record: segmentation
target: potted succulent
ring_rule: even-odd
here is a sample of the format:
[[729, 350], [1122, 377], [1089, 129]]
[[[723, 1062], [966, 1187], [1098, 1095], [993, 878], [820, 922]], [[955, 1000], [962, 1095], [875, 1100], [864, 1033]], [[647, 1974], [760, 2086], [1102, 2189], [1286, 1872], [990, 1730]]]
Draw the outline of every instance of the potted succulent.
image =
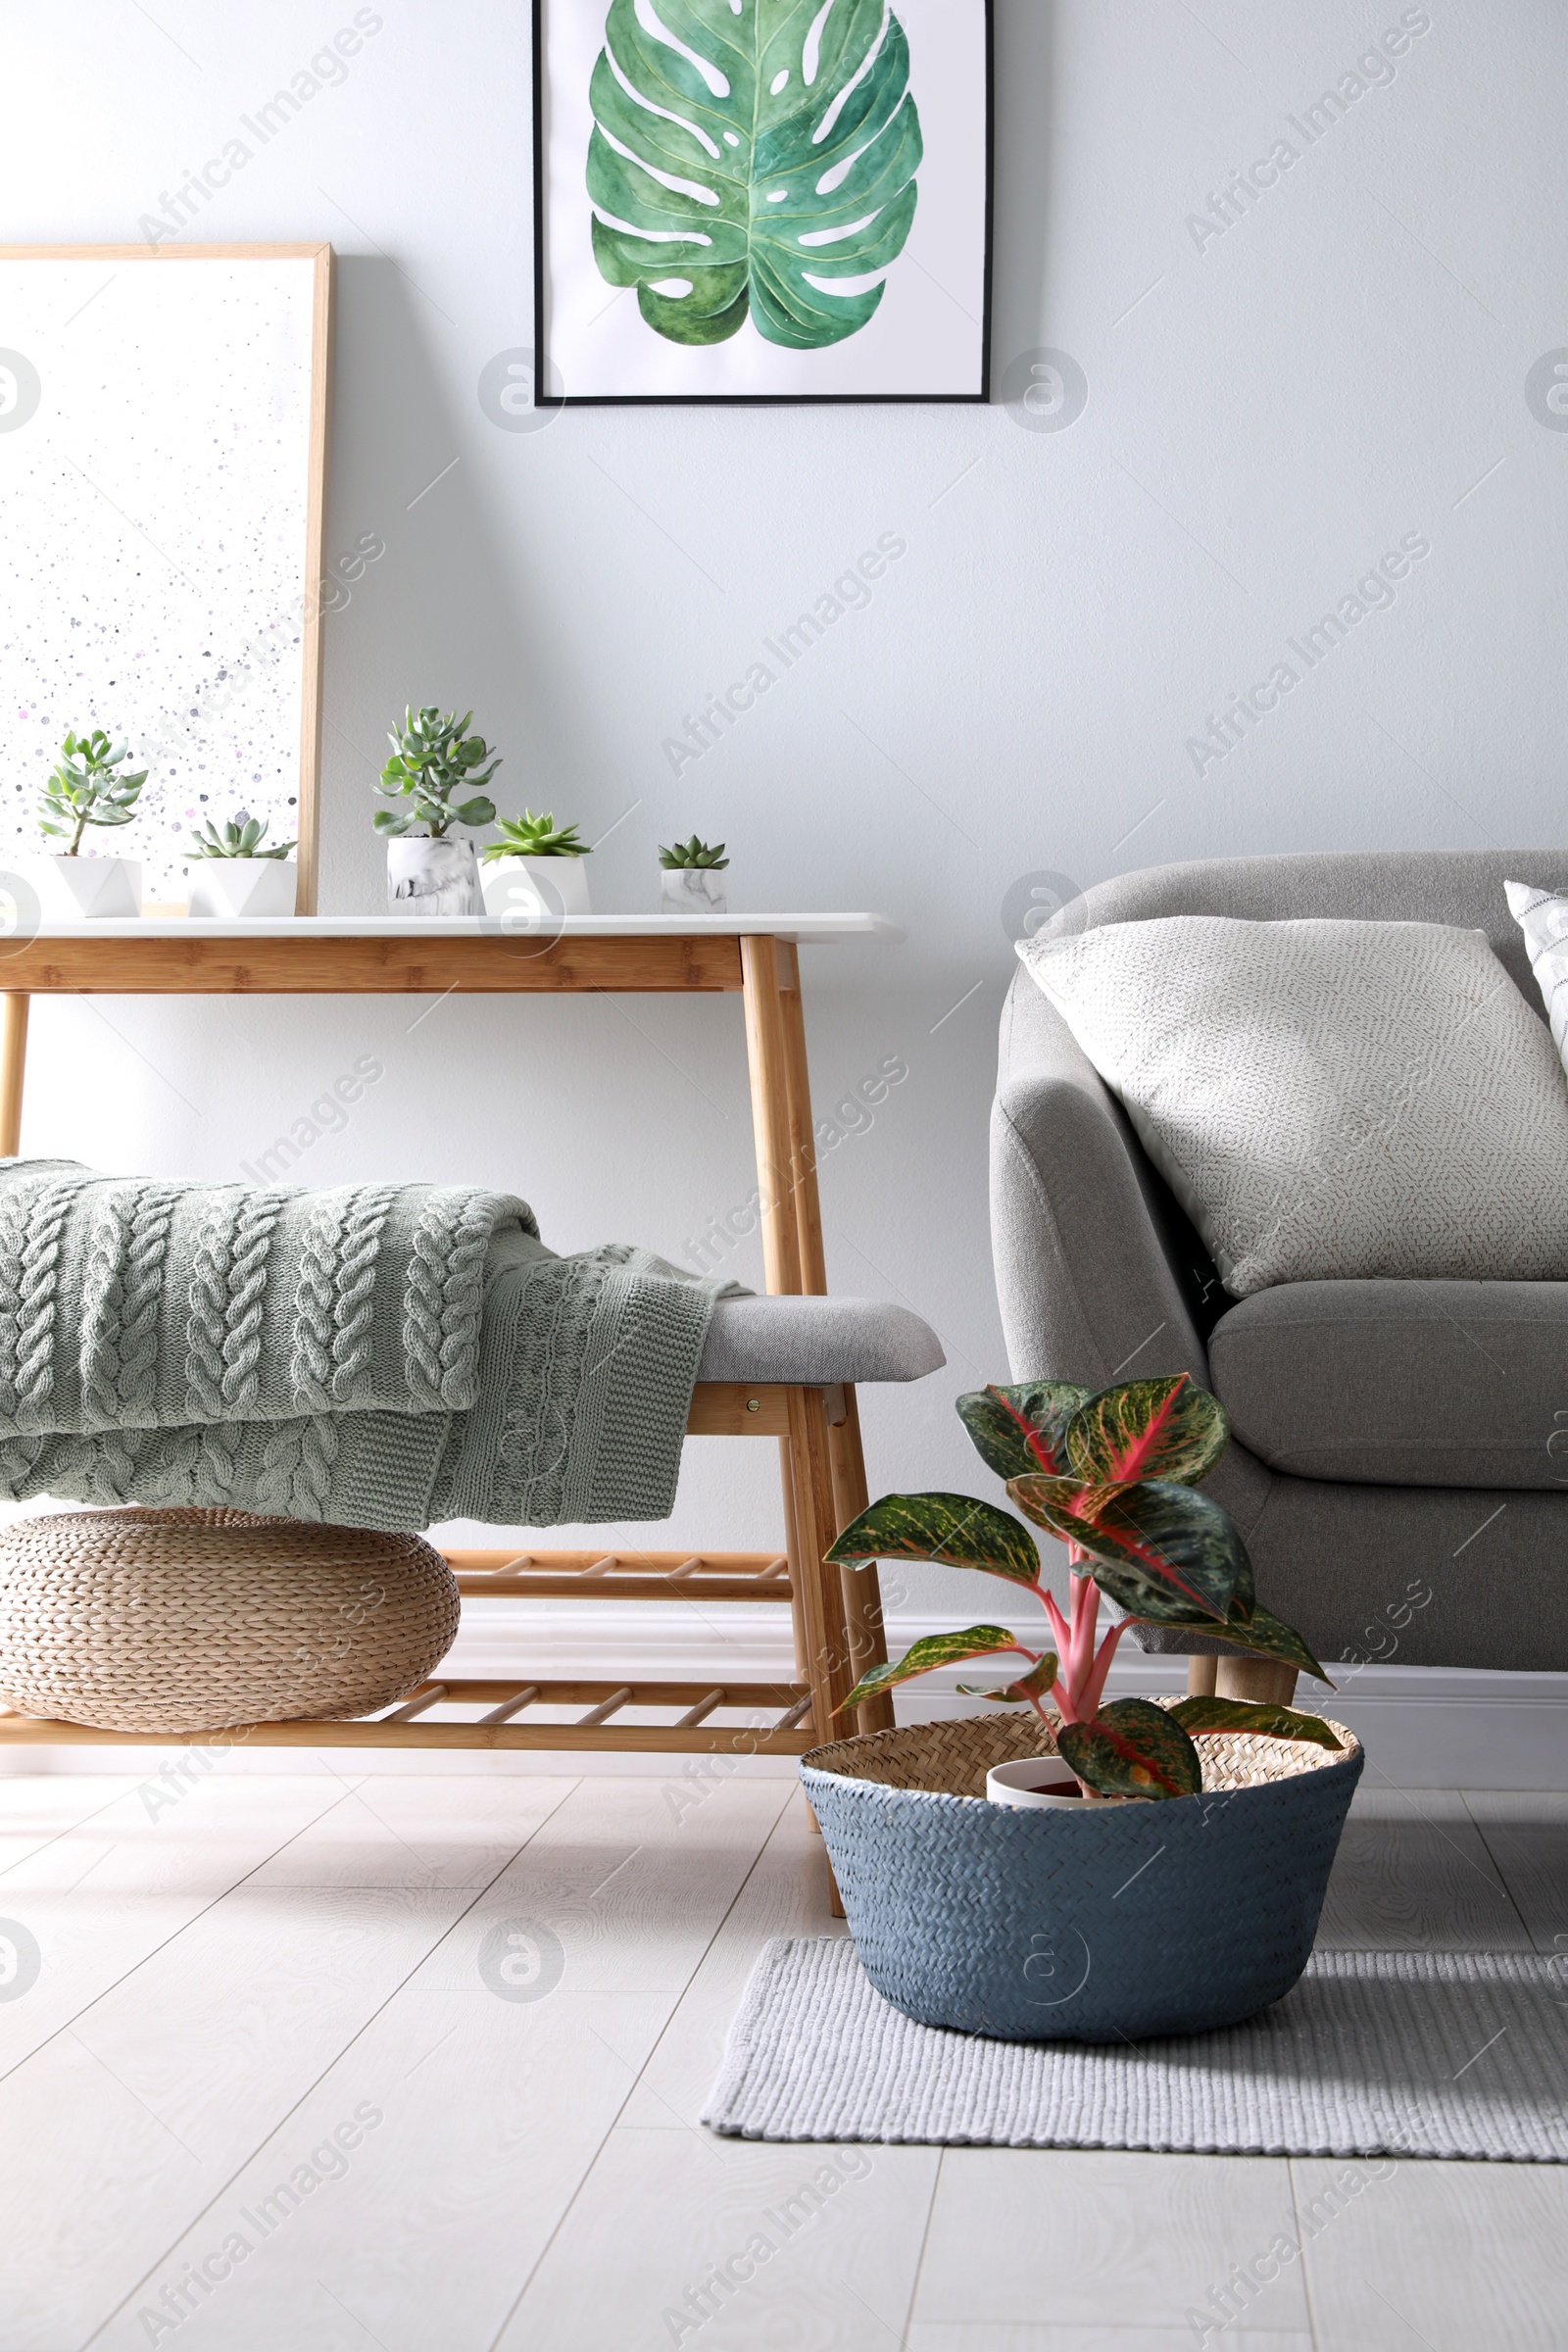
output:
[[130, 823], [148, 771], [125, 772], [126, 741], [112, 742], [103, 729], [66, 735], [59, 762], [47, 779], [37, 818], [41, 832], [68, 845], [63, 851], [43, 852], [27, 859], [28, 872], [38, 891], [41, 912], [66, 919], [137, 915], [141, 901], [140, 860], [79, 854], [87, 829], [116, 829]]
[[263, 848], [270, 821], [241, 809], [220, 829], [210, 818], [191, 838], [192, 872], [187, 893], [187, 906], [190, 916], [240, 919], [293, 915], [296, 906], [298, 867], [287, 856], [295, 841]]
[[[987, 1389], [957, 1401], [971, 1439], [1024, 1515], [1068, 1544], [1070, 1599], [1064, 1611], [1047, 1588], [1035, 1540], [1017, 1518], [990, 1503], [952, 1494], [890, 1494], [852, 1521], [826, 1556], [851, 1568], [883, 1558], [981, 1569], [1028, 1592], [1042, 1609], [1052, 1644], [1035, 1647], [995, 1624], [927, 1638], [858, 1684], [845, 1706], [943, 1664], [983, 1657], [1017, 1661], [1004, 1684], [978, 1694], [1023, 1712], [853, 1738], [810, 1751], [802, 1766], [863, 1965], [879, 1992], [919, 2021], [1010, 2038], [1099, 2040], [1205, 2030], [1245, 2018], [1289, 1990], [1306, 1964], [1342, 1827], [1364, 1758], [1345, 1728], [1283, 1703], [1211, 1696], [1103, 1701], [1104, 1683], [1126, 1626], [1140, 1622], [1203, 1634], [1286, 1669], [1328, 1679], [1299, 1636], [1257, 1601], [1246, 1546], [1222, 1507], [1193, 1488], [1218, 1460], [1230, 1434], [1220, 1404], [1182, 1375], [1100, 1392], [1047, 1381]], [[1102, 1592], [1125, 1613], [1101, 1633]], [[1058, 1801], [1020, 1809], [1031, 1792]]]
[[724, 844], [707, 845], [694, 833], [689, 842], [679, 842], [659, 851], [662, 912], [678, 914], [724, 914], [727, 909], [725, 886], [718, 877], [729, 864]]
[[592, 853], [590, 845], [580, 840], [576, 824], [558, 827], [553, 813], [537, 815], [525, 808], [523, 818], [498, 821], [501, 838], [484, 849], [482, 881], [486, 913], [508, 917], [525, 917], [530, 923], [591, 913], [586, 870], [581, 861]]
[[475, 852], [471, 842], [451, 837], [452, 825], [484, 826], [495, 820], [495, 806], [482, 792], [500, 764], [481, 736], [468, 734], [472, 710], [460, 718], [430, 707], [406, 710], [401, 732], [388, 734], [394, 751], [373, 789], [397, 805], [374, 812], [374, 827], [388, 842], [388, 902], [395, 914], [460, 916], [482, 912]]

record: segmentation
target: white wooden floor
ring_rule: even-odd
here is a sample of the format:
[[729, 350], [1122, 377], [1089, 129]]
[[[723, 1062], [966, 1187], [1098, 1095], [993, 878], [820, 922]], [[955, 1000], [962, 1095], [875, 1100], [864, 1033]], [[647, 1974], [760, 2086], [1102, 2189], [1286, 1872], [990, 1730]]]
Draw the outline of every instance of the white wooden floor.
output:
[[[1556, 2352], [1568, 2342], [1568, 2168], [1403, 2163], [1344, 2204], [1238, 2324], [1203, 2337], [1189, 2314], [1283, 2231], [1295, 2236], [1339, 2167], [1319, 2162], [971, 2150], [773, 2147], [714, 2141], [695, 2123], [754, 1954], [778, 1932], [830, 1933], [819, 1855], [793, 1783], [761, 1778], [259, 1777], [218, 1770], [171, 1803], [150, 1803], [136, 1783], [74, 1776], [0, 1781], [0, 2348], [8, 2352], [167, 2345], [252, 2352], [643, 2352], [676, 2343], [717, 2352], [1169, 2352], [1203, 2341], [1237, 2352]], [[1383, 1792], [1361, 1801], [1347, 1836], [1323, 1937], [1340, 1945], [1568, 1949], [1568, 1797]], [[688, 2291], [765, 2229], [778, 2248], [753, 2281], [700, 2323]], [[817, 2215], [789, 2236], [767, 2222], [827, 2162], [837, 2182]]]

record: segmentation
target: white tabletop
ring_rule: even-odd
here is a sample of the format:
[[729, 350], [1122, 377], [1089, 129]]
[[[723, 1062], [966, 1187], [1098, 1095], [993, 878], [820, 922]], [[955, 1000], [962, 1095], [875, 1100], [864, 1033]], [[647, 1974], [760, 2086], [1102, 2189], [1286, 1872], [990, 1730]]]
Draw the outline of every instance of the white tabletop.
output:
[[[46, 939], [203, 937], [239, 940], [270, 937], [343, 938], [454, 937], [539, 937], [527, 926], [492, 917], [274, 917], [239, 920], [151, 914], [139, 916], [41, 922], [35, 936]], [[893, 945], [907, 935], [888, 917], [874, 912], [823, 913], [782, 912], [723, 915], [594, 915], [563, 918], [548, 925], [548, 936], [571, 939], [679, 936], [708, 937], [776, 936], [804, 944], [828, 944], [845, 939], [868, 939]]]

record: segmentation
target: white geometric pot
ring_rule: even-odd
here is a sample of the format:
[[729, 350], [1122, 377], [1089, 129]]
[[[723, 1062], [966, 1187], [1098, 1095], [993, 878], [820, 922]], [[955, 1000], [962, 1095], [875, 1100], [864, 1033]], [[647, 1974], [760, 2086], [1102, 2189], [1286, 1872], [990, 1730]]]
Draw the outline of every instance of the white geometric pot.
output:
[[294, 915], [296, 908], [298, 869], [296, 861], [265, 858], [211, 858], [195, 859], [190, 870], [186, 905], [191, 917], [234, 920]]
[[514, 919], [532, 927], [572, 916], [587, 916], [591, 911], [585, 857], [512, 857], [486, 861], [480, 868], [486, 915]]
[[59, 920], [135, 916], [141, 911], [141, 861], [117, 858], [28, 852], [17, 860], [18, 871], [37, 892], [41, 915]]
[[666, 914], [724, 914], [728, 909], [722, 870], [713, 868], [661, 868], [662, 911]]
[[394, 914], [416, 917], [479, 915], [483, 910], [475, 853], [471, 840], [406, 836], [390, 839], [387, 844], [388, 906]]

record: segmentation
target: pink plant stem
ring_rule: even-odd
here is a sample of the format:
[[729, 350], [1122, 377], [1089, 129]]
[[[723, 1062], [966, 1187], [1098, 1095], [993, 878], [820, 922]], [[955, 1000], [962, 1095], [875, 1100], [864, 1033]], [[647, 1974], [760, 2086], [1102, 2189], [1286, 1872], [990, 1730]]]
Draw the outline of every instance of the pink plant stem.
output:
[[1110, 1626], [1102, 1642], [1084, 1690], [1084, 1703], [1087, 1716], [1092, 1720], [1099, 1712], [1103, 1690], [1119, 1641], [1131, 1621], [1125, 1618]]

